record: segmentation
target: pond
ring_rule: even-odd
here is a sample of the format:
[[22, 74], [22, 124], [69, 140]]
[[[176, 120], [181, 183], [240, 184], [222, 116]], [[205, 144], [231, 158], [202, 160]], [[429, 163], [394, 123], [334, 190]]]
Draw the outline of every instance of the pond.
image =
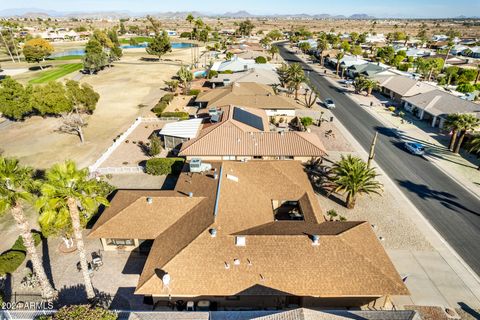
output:
[[[71, 49], [73, 50], [69, 50], [62, 52], [55, 53], [50, 56], [50, 58], [54, 58], [68, 56], [82, 56], [86, 53], [84, 49]], [[172, 49], [181, 49], [190, 48], [194, 45], [190, 43], [171, 43], [172, 47]], [[148, 43], [140, 43], [142, 44], [134, 45], [122, 45], [121, 48], [124, 49], [147, 48]]]

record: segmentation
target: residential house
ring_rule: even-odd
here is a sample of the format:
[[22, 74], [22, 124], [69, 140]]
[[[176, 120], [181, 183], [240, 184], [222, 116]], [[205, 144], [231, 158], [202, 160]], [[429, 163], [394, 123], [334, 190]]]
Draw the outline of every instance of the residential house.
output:
[[401, 76], [377, 76], [374, 78], [378, 81], [381, 92], [396, 102], [401, 103], [403, 98], [412, 96], [417, 94], [435, 90], [436, 88], [433, 86], [407, 77]]
[[450, 37], [446, 35], [441, 34], [439, 35], [433, 35], [431, 39], [434, 42], [448, 41]]
[[205, 173], [190, 173], [187, 166], [177, 180], [174, 190], [119, 190], [95, 224], [88, 237], [101, 239], [106, 250], [125, 250], [127, 246], [137, 249], [148, 240], [152, 242], [147, 259], [135, 290], [135, 294], [151, 297], [157, 307], [180, 300], [196, 302], [207, 299], [220, 310], [240, 308], [254, 309], [304, 307], [383, 307], [386, 296], [410, 294], [405, 285], [368, 222], [358, 221], [326, 221], [302, 164], [296, 161], [258, 161], [240, 162], [228, 161], [223, 162], [211, 162], [212, 169]]
[[246, 71], [229, 74], [219, 74], [216, 76], [209, 79], [209, 82], [213, 84], [213, 87], [220, 86], [227, 86], [233, 83], [254, 82], [267, 85], [281, 84], [278, 75], [278, 74], [275, 70], [267, 69], [253, 68]]
[[263, 84], [252, 82], [238, 82], [226, 87], [216, 88], [212, 90], [200, 93], [197, 97], [196, 102], [200, 108], [206, 108], [211, 109], [231, 105], [265, 110], [267, 116], [276, 118], [277, 122], [282, 116], [285, 120], [289, 121], [296, 116], [296, 110], [303, 108], [292, 99], [280, 95], [276, 95], [274, 89], [270, 86]]
[[450, 50], [450, 54], [454, 55], [458, 55], [462, 53], [465, 50], [469, 48], [468, 46], [464, 45], [456, 45]]
[[388, 65], [387, 67], [379, 63], [374, 63], [368, 62], [370, 63], [363, 64], [359, 64], [353, 65], [347, 68], [347, 76], [351, 78], [354, 78], [360, 75], [363, 76], [368, 77], [372, 77], [379, 73], [389, 69]]
[[386, 42], [386, 37], [383, 35], [385, 34], [368, 34], [365, 42], [369, 44], [373, 44], [384, 43]]
[[[183, 142], [179, 154], [187, 159], [200, 158], [204, 160], [239, 160], [243, 161], [254, 160], [298, 160], [304, 162], [327, 155], [325, 148], [317, 134], [307, 132], [289, 131], [284, 132], [270, 131], [269, 118], [264, 110], [244, 108], [235, 106], [227, 106], [214, 111], [210, 119], [206, 122], [196, 138]], [[215, 116], [215, 122], [210, 121]]]
[[218, 73], [231, 71], [232, 72], [242, 72], [253, 68], [260, 69], [265, 69], [274, 70], [275, 68], [273, 65], [268, 63], [264, 64], [258, 64], [252, 59], [245, 59], [235, 56], [231, 60], [223, 61], [217, 61], [212, 65], [211, 70], [219, 72]]
[[480, 119], [480, 105], [455, 96], [447, 92], [436, 89], [431, 91], [426, 92], [403, 98], [404, 106], [407, 111], [415, 113], [419, 119], [429, 121], [431, 122], [432, 127], [443, 127], [444, 122], [449, 114], [458, 113], [467, 113], [474, 114]]

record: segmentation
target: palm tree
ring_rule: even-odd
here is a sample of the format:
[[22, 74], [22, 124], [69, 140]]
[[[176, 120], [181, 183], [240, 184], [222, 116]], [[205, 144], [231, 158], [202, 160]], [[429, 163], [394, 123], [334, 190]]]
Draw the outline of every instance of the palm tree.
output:
[[340, 62], [343, 57], [344, 57], [344, 53], [343, 52], [339, 52], [336, 56], [337, 62], [336, 69], [336, 73], [338, 77], [340, 66]]
[[479, 125], [480, 127], [480, 119], [478, 119], [475, 115], [471, 114], [462, 114], [460, 117], [460, 133], [458, 141], [454, 150], [454, 153], [459, 153], [462, 144], [465, 136], [467, 132], [476, 129]]
[[458, 134], [458, 132], [460, 129], [460, 123], [459, 118], [460, 120], [460, 114], [454, 113], [456, 114], [449, 114], [446, 119], [443, 127], [448, 130], [451, 131], [451, 138], [450, 140], [448, 149], [452, 151], [455, 145]]
[[328, 48], [328, 41], [324, 38], [322, 38], [317, 41], [317, 50], [320, 51], [320, 65], [324, 65], [324, 54], [325, 52]]
[[82, 233], [82, 220], [85, 221], [85, 217], [94, 212], [100, 204], [108, 205], [108, 201], [103, 195], [102, 187], [96, 180], [88, 178], [88, 169], [79, 170], [73, 161], [65, 161], [67, 162], [55, 165], [45, 173], [46, 180], [41, 187], [41, 197], [39, 200], [40, 206], [45, 203], [47, 211], [64, 212], [68, 211], [70, 217], [70, 221], [77, 247], [87, 295], [90, 300], [96, 297], [88, 269], [86, 251]]
[[275, 56], [275, 55], [279, 53], [279, 49], [278, 46], [274, 45], [272, 45], [269, 50], [269, 52], [271, 55], [272, 60], [274, 60]]
[[24, 213], [23, 206], [23, 202], [30, 202], [34, 199], [31, 192], [33, 184], [32, 174], [33, 170], [28, 167], [21, 167], [16, 159], [9, 159], [0, 157], [0, 214], [9, 211], [14, 219], [20, 232], [24, 245], [32, 263], [33, 270], [39, 281], [41, 288], [43, 298], [49, 301], [56, 299], [57, 293], [50, 283], [47, 277], [40, 258], [37, 251], [31, 231], [30, 225]]
[[366, 89], [367, 93], [367, 97], [368, 96], [372, 93], [372, 90], [377, 88], [378, 86], [378, 85], [377, 81], [370, 79], [365, 79], [363, 83], [363, 88]]
[[[477, 135], [470, 141], [469, 146], [470, 147], [469, 152], [473, 152], [477, 154], [478, 155], [480, 155], [480, 135]], [[480, 164], [477, 168], [477, 170], [480, 170]]]
[[191, 25], [195, 20], [194, 16], [192, 14], [188, 14], [186, 18], [186, 21]]
[[359, 158], [349, 155], [346, 157], [342, 156], [341, 160], [333, 165], [330, 172], [329, 179], [329, 184], [326, 186], [331, 189], [330, 193], [335, 192], [347, 193], [346, 202], [346, 207], [350, 209], [354, 208], [356, 201], [358, 195], [365, 194], [381, 194], [382, 188], [382, 184], [375, 180], [377, 174], [373, 168], [368, 168], [367, 164]]
[[474, 84], [476, 85], [477, 83], [480, 79], [480, 64], [478, 65], [477, 66], [477, 76], [476, 76]]
[[305, 81], [305, 77], [304, 72], [302, 66], [298, 63], [294, 63], [289, 66], [287, 73], [287, 78], [288, 86], [293, 89], [295, 90], [295, 99], [298, 100], [298, 91], [300, 88], [301, 83]]

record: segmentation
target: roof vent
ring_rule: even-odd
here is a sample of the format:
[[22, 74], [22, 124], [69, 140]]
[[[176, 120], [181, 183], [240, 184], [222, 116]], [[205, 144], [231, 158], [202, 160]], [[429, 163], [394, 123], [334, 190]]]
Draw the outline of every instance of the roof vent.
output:
[[233, 260], [234, 264], [235, 265], [240, 265], [240, 259], [235, 259]]
[[209, 231], [212, 238], [215, 237], [216, 237], [217, 233], [217, 230], [214, 228], [210, 229]]
[[319, 241], [320, 239], [319, 235], [312, 235], [312, 245], [319, 245]]
[[245, 236], [236, 236], [235, 239], [235, 245], [238, 246], [246, 246], [246, 240]]
[[171, 279], [170, 275], [167, 273], [165, 273], [162, 278], [163, 285], [166, 287], [168, 287], [170, 283]]
[[191, 198], [193, 197], [193, 192], [189, 192], [188, 196]]
[[216, 172], [214, 172], [213, 176], [214, 180], [217, 180], [218, 178], [218, 173]]
[[148, 204], [152, 204], [153, 202], [153, 198], [151, 197], [147, 197], [146, 200]]
[[225, 262], [225, 269], [229, 269], [230, 268], [230, 264], [227, 262]]
[[227, 179], [231, 180], [235, 182], [239, 182], [239, 178], [233, 175], [228, 174], [226, 175]]

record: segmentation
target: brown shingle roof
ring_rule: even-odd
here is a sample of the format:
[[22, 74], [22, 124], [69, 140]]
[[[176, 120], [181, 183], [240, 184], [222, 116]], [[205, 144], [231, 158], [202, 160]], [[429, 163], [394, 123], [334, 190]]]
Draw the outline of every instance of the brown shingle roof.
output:
[[222, 108], [224, 114], [220, 123], [209, 126], [201, 131], [197, 138], [184, 142], [179, 153], [180, 156], [225, 156], [229, 155], [242, 156], [289, 156], [318, 157], [326, 155], [326, 150], [317, 134], [305, 132], [298, 132], [294, 131], [281, 133], [275, 132], [268, 132], [268, 121], [264, 111], [244, 108], [244, 110], [258, 116], [262, 116], [264, 126], [267, 130], [261, 131], [246, 124], [232, 118], [233, 110], [238, 107], [232, 107]]
[[197, 102], [207, 103], [207, 107], [220, 107], [230, 105], [242, 106], [244, 107], [262, 109], [299, 109], [300, 107], [291, 100], [283, 96], [275, 95], [273, 88], [267, 85], [251, 82], [246, 82], [242, 83], [235, 83], [229, 86], [215, 89], [199, 94], [196, 99]]
[[[163, 296], [173, 295], [198, 296], [202, 295], [285, 294], [328, 297], [347, 296], [381, 296], [387, 294], [408, 294], [407, 290], [368, 223], [360, 222], [324, 222], [318, 202], [300, 163], [280, 161], [242, 162], [224, 162], [222, 167], [217, 216], [211, 226], [205, 227], [209, 223], [208, 219], [199, 225], [206, 228], [198, 234], [201, 228], [191, 232], [198, 224], [195, 219], [179, 233], [187, 233], [192, 241], [184, 247], [185, 241], [176, 240], [175, 225], [170, 234], [165, 234], [156, 239], [149, 258], [141, 277], [136, 293]], [[275, 222], [271, 201], [276, 199], [309, 201], [311, 217], [304, 222]], [[235, 246], [235, 237], [238, 233], [246, 236], [246, 247]], [[161, 277], [166, 271], [172, 279], [167, 289], [162, 283]], [[309, 235], [313, 233], [320, 235], [320, 244], [314, 247]], [[215, 238], [210, 237], [209, 228], [216, 228], [218, 232]], [[240, 264], [236, 265], [233, 260], [237, 258]], [[237, 178], [227, 179], [227, 174]], [[183, 245], [171, 245], [179, 241]]]

